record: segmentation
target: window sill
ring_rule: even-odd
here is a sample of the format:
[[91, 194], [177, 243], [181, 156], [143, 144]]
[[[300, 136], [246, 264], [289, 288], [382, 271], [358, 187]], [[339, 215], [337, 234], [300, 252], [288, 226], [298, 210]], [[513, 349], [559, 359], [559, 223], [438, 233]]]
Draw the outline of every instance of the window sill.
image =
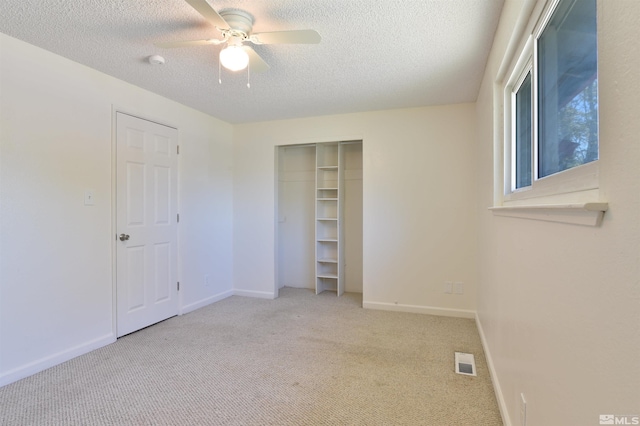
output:
[[601, 224], [604, 212], [608, 210], [608, 203], [599, 203], [564, 204], [558, 205], [528, 205], [508, 206], [494, 207], [490, 208], [494, 215], [501, 216], [514, 217], [526, 219], [547, 221], [589, 226], [598, 226]]

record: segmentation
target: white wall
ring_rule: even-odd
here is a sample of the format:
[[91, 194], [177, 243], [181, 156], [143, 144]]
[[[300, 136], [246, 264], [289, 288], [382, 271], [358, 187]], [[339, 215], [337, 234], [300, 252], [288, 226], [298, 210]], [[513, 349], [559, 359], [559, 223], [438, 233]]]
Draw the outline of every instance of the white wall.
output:
[[363, 200], [362, 193], [362, 143], [349, 143], [343, 145], [344, 171], [344, 195], [343, 199], [344, 207], [343, 215], [344, 219], [343, 234], [344, 242], [343, 246], [345, 267], [344, 276], [345, 292], [362, 293], [363, 281], [362, 277], [363, 271], [362, 261], [363, 251], [363, 238], [362, 227], [363, 215], [362, 204]]
[[[275, 297], [274, 273], [275, 186], [274, 147], [278, 145], [343, 140], [363, 140], [363, 299], [367, 307], [462, 315], [470, 314], [475, 308], [476, 249], [475, 140], [475, 112], [473, 104], [374, 112], [249, 124], [236, 126], [234, 136], [234, 284], [237, 293], [265, 297]], [[461, 281], [467, 286], [464, 295], [444, 295], [443, 288], [444, 281]]]
[[315, 172], [316, 168], [315, 145], [284, 147], [279, 148], [278, 175], [279, 185], [277, 198], [278, 206], [278, 287], [287, 287], [315, 289], [315, 254], [314, 250], [315, 238], [314, 218], [315, 214]]
[[[232, 293], [231, 255], [232, 187], [231, 126], [208, 116], [7, 36], [0, 35], [0, 386], [110, 342], [114, 340], [112, 196], [113, 169], [112, 156], [112, 107], [177, 127], [179, 131], [182, 154], [180, 158], [180, 210], [182, 217], [179, 229], [181, 296], [182, 312]], [[92, 189], [95, 194], [95, 206], [84, 206], [84, 189]], [[211, 286], [204, 288], [203, 278], [207, 273], [213, 277]]]
[[640, 86], [637, 71], [640, 67], [640, 2], [633, 0], [603, 0], [598, 4], [600, 119], [600, 198], [610, 204], [601, 227], [590, 227], [494, 216], [486, 209], [493, 204], [494, 167], [502, 167], [500, 156], [494, 165], [493, 137], [500, 134], [500, 109], [494, 110], [493, 85], [509, 39], [524, 3], [532, 2], [507, 1], [477, 104], [479, 145], [478, 196], [479, 256], [478, 314], [488, 352], [496, 373], [498, 389], [506, 412], [507, 424], [520, 425], [520, 393], [524, 393], [527, 401], [527, 425], [561, 426], [599, 424], [599, 414], [640, 414], [640, 262], [640, 145], [637, 138], [640, 133]]

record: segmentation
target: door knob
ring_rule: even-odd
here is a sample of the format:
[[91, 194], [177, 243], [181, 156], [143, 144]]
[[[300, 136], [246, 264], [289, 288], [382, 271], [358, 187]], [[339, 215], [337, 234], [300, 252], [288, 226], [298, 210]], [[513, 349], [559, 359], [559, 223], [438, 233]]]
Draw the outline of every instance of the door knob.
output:
[[120, 234], [119, 237], [120, 240], [123, 241], [129, 240], [130, 236], [126, 234]]

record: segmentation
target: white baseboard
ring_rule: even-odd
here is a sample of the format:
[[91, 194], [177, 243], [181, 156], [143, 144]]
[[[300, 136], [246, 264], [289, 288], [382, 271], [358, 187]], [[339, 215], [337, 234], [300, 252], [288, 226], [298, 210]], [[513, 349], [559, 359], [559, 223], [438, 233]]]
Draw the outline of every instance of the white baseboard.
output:
[[491, 378], [495, 394], [503, 422], [504, 426], [512, 426], [512, 424], [508, 412], [506, 404], [496, 372], [490, 350], [486, 340], [484, 332], [478, 315], [476, 312], [475, 321], [476, 319], [476, 324], [480, 337]]
[[116, 335], [110, 332], [109, 334], [60, 352], [51, 355], [29, 363], [25, 365], [18, 367], [0, 375], [0, 387], [4, 386], [42, 371], [54, 366], [70, 360], [78, 356], [83, 355], [94, 350], [112, 343], [116, 341]]
[[436, 307], [412, 305], [397, 304], [393, 303], [371, 302], [363, 301], [363, 308], [370, 309], [416, 313], [443, 316], [474, 319], [476, 315], [476, 312], [471, 310], [466, 310]]
[[193, 311], [208, 305], [224, 299], [235, 294], [233, 290], [228, 290], [223, 292], [222, 292], [191, 304], [180, 307], [180, 315], [185, 314]]
[[274, 293], [272, 292], [268, 292], [248, 290], [234, 289], [233, 291], [233, 295], [241, 296], [258, 298], [267, 299], [274, 299], [276, 298]]

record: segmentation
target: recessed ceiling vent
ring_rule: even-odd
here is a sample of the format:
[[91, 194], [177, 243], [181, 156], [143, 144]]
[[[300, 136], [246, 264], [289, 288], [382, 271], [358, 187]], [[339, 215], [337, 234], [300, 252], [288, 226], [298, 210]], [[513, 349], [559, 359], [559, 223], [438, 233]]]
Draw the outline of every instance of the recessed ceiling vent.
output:
[[459, 352], [455, 352], [455, 372], [459, 374], [473, 376], [477, 376], [476, 371], [475, 359], [473, 354]]

